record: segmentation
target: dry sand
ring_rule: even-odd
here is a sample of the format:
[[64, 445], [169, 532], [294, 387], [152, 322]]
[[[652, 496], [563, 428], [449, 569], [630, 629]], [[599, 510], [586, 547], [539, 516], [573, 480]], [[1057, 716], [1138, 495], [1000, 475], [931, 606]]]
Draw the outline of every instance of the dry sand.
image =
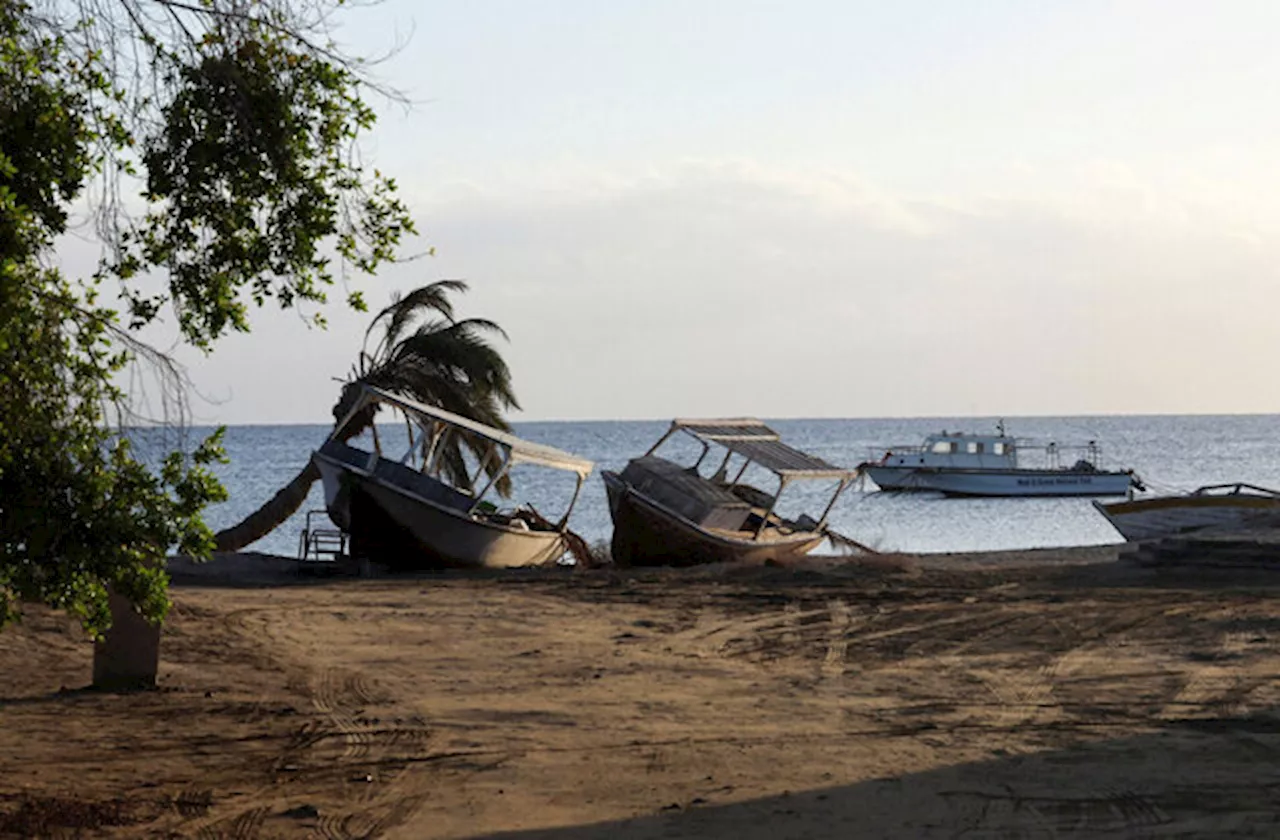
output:
[[85, 692], [92, 652], [65, 617], [37, 609], [0, 638], [0, 833], [137, 837], [566, 837], [570, 838], [823, 837], [1280, 836], [1280, 611], [1269, 576], [1159, 574], [1112, 562], [1114, 548], [872, 562], [784, 569], [452, 575], [389, 580], [331, 580], [268, 587], [178, 586], [163, 643], [161, 689], [129, 696]]

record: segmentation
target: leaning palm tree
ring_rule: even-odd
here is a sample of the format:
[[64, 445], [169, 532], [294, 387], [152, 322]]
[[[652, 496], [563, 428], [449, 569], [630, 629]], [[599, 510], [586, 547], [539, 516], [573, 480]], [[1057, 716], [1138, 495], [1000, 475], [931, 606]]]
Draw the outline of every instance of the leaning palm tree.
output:
[[[494, 335], [506, 337], [499, 325], [483, 318], [456, 319], [449, 294], [468, 291], [467, 283], [457, 280], [440, 280], [393, 299], [390, 305], [376, 315], [366, 331], [362, 349], [333, 409], [338, 438], [347, 442], [373, 426], [378, 406], [372, 405], [348, 418], [364, 385], [370, 385], [438, 407], [498, 429], [510, 430], [503, 413], [519, 408], [506, 362], [488, 339]], [[310, 460], [305, 467], [270, 500], [239, 523], [214, 535], [218, 550], [237, 551], [271, 532], [300, 508], [320, 473]], [[483, 461], [486, 443], [465, 435], [449, 435], [441, 454], [441, 471], [450, 481], [465, 482], [468, 478], [466, 451]], [[509, 480], [504, 476], [495, 489], [503, 495], [509, 494]], [[382, 328], [381, 337], [371, 349], [368, 343], [377, 327]], [[487, 469], [500, 469], [494, 462]]]

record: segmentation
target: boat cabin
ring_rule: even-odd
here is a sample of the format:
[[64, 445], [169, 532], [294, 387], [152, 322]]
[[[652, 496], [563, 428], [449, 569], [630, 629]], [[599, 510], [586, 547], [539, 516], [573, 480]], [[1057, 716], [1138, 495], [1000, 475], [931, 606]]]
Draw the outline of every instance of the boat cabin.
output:
[[[892, 447], [872, 464], [881, 467], [923, 468], [967, 470], [1004, 470], [1026, 468], [1057, 470], [1096, 471], [1101, 460], [1101, 450], [1095, 440], [1080, 444], [1075, 443], [1041, 442], [1015, 438], [1004, 433], [1002, 424], [994, 435], [944, 431], [927, 436], [922, 445]], [[1028, 452], [1039, 453], [1031, 459], [1042, 463], [1028, 464], [1025, 460], [1020, 464], [1020, 456]]]
[[896, 447], [886, 452], [879, 463], [884, 466], [956, 468], [961, 469], [1012, 469], [1017, 467], [1017, 443], [1014, 438], [1001, 434], [985, 434], [949, 433], [945, 431], [929, 435], [921, 446]]

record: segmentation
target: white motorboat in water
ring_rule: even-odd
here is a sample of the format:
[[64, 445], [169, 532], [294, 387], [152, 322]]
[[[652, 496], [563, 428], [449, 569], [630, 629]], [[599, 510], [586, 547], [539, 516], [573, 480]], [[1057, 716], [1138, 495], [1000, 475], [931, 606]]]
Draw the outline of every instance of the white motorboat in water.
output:
[[[945, 431], [927, 436], [922, 445], [891, 447], [879, 459], [862, 463], [859, 468], [884, 491], [935, 491], [950, 496], [1014, 497], [1125, 496], [1131, 488], [1141, 489], [1141, 483], [1132, 470], [1105, 470], [1100, 468], [1101, 450], [1094, 440], [1081, 444], [1037, 443], [1008, 436], [1001, 422], [995, 434], [952, 433]], [[1023, 452], [1041, 452], [1041, 465], [1028, 467]]]
[[[478, 567], [517, 567], [556, 562], [567, 550], [567, 523], [583, 484], [593, 467], [593, 462], [551, 447], [522, 440], [514, 435], [436, 408], [365, 385], [352, 410], [335, 428], [342, 429], [351, 417], [375, 403], [398, 409], [409, 423], [409, 447], [403, 458], [393, 460], [383, 456], [375, 435], [375, 451], [368, 452], [349, 445], [334, 435], [312, 456], [323, 480], [326, 510], [334, 523], [351, 536], [351, 552], [402, 569], [447, 566]], [[519, 463], [575, 473], [578, 481], [563, 516], [556, 522], [548, 521], [528, 505], [502, 510], [486, 500], [488, 493]], [[486, 453], [468, 486], [454, 486], [441, 479], [437, 466], [445, 448], [440, 445], [445, 435], [462, 435], [486, 445]], [[487, 482], [477, 491], [476, 486], [491, 466]]]
[[1204, 486], [1184, 495], [1167, 495], [1109, 503], [1093, 502], [1095, 508], [1129, 541], [1134, 542], [1208, 530], [1227, 530], [1243, 529], [1261, 524], [1280, 523], [1280, 492], [1246, 483], [1228, 483]]

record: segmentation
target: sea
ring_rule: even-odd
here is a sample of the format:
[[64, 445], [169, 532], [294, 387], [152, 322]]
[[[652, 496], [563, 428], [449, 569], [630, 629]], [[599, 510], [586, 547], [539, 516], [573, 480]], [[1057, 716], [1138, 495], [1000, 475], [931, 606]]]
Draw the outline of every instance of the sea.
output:
[[[1280, 415], [1083, 416], [1003, 418], [1007, 434], [1063, 446], [1095, 440], [1102, 449], [1102, 467], [1135, 470], [1151, 493], [1183, 492], [1203, 485], [1240, 481], [1280, 489]], [[846, 491], [834, 508], [830, 520], [837, 531], [881, 551], [936, 553], [1112, 544], [1123, 540], [1086, 499], [956, 499], [934, 494], [880, 493], [869, 480]], [[272, 496], [300, 470], [331, 430], [325, 425], [244, 425], [227, 427], [225, 443], [230, 462], [216, 470], [230, 494], [229, 501], [210, 507], [205, 518], [215, 530], [236, 523]], [[612, 531], [600, 469], [620, 470], [629, 458], [642, 454], [668, 429], [669, 421], [516, 422], [516, 434], [593, 460], [597, 467], [584, 486], [569, 525], [591, 543], [607, 541]], [[994, 432], [997, 418], [932, 418], [910, 419], [779, 419], [766, 421], [792, 445], [840, 466], [852, 466], [897, 447], [920, 444], [926, 434], [939, 431]], [[513, 473], [516, 487], [510, 504], [527, 503], [552, 520], [562, 513], [575, 484], [572, 476], [525, 465]], [[248, 550], [295, 557], [306, 511], [316, 511], [312, 520], [326, 522], [319, 482], [300, 512]], [[788, 488], [780, 504], [781, 512], [820, 512], [832, 487], [796, 485]], [[384, 455], [402, 452], [407, 437], [403, 424], [379, 424]], [[186, 429], [187, 440], [196, 440], [211, 429]], [[763, 476], [751, 483], [773, 490]], [[1023, 453], [1034, 466], [1034, 454], [1024, 446]]]

